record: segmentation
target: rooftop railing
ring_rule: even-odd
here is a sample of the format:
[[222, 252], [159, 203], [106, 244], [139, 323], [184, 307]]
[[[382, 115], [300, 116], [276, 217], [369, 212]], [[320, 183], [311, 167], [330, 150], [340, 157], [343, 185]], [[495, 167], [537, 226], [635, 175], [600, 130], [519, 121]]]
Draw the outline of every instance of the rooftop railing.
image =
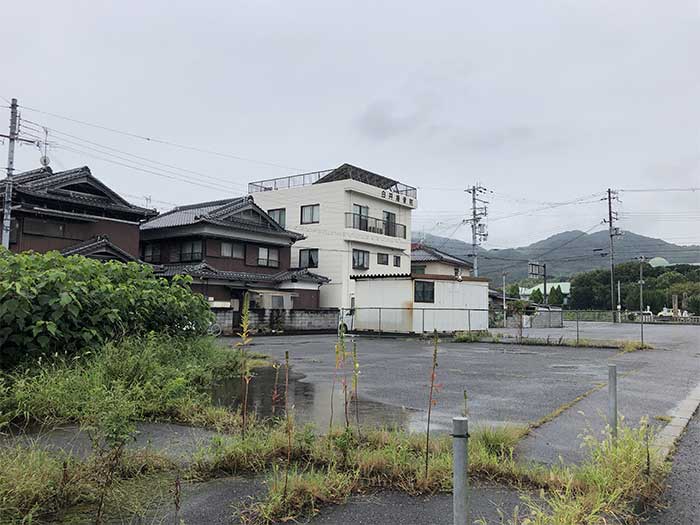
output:
[[[262, 192], [300, 187], [312, 185], [322, 178], [335, 170], [331, 169], [270, 179], [252, 182], [248, 184], [248, 193]], [[417, 188], [398, 182], [396, 182], [389, 187], [382, 187], [371, 182], [367, 181], [362, 181], [376, 186], [390, 194], [401, 196], [416, 200], [417, 196]]]
[[285, 189], [307, 186], [313, 184], [326, 175], [334, 170], [324, 170], [313, 172], [305, 173], [283, 177], [252, 182], [248, 184], [248, 193], [252, 193]]

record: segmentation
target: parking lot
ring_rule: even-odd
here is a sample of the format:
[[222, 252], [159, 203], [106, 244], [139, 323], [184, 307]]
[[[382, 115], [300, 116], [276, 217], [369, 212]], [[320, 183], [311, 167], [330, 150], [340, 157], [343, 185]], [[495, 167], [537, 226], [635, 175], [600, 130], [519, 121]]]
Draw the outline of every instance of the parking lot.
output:
[[[591, 391], [606, 384], [608, 362], [617, 364], [619, 377], [619, 410], [628, 420], [635, 423], [645, 414], [653, 421], [673, 409], [700, 380], [700, 326], [647, 326], [647, 340], [654, 344], [655, 349], [628, 353], [604, 349], [486, 343], [454, 343], [445, 338], [439, 345], [437, 381], [440, 385], [433, 413], [433, 428], [444, 431], [449, 428], [451, 418], [462, 411], [464, 390], [468, 391], [470, 419], [474, 425], [527, 424], [535, 422], [585, 394], [584, 398], [549, 423], [543, 425], [522, 443], [522, 451], [534, 459], [551, 462], [561, 457], [573, 460], [580, 459], [579, 435], [587, 429], [603, 429], [607, 398], [606, 389]], [[355, 337], [361, 371], [359, 391], [360, 400], [393, 407], [414, 409], [409, 428], [416, 430], [423, 428], [426, 416], [432, 349], [431, 341], [414, 338], [379, 338], [359, 335]], [[289, 350], [293, 371], [303, 375], [301, 381], [321, 390], [330, 391], [334, 373], [336, 337], [331, 335], [298, 335], [289, 336], [255, 337], [253, 350], [283, 361], [285, 351]], [[587, 339], [633, 339], [638, 326], [588, 322], [584, 326]], [[564, 329], [530, 329], [527, 335], [539, 337], [575, 336], [575, 327], [568, 323]]]

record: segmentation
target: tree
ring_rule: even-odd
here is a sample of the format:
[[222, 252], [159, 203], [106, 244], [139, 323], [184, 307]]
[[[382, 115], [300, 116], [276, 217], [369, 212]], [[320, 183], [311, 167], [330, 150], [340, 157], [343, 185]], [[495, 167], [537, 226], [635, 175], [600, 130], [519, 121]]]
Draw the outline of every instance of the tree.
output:
[[564, 300], [564, 296], [559, 285], [553, 289], [551, 291], [548, 298], [548, 304], [560, 306], [563, 305]]
[[520, 290], [519, 286], [517, 283], [513, 283], [507, 287], [507, 289], [506, 293], [508, 297], [517, 298], [521, 297], [520, 296], [519, 290]]
[[693, 313], [695, 315], [700, 315], [700, 295], [696, 295], [698, 296], [693, 296], [689, 298], [688, 303], [688, 311]]
[[530, 301], [537, 304], [542, 304], [544, 301], [544, 299], [542, 291], [541, 292], [539, 288], [536, 288], [530, 295]]

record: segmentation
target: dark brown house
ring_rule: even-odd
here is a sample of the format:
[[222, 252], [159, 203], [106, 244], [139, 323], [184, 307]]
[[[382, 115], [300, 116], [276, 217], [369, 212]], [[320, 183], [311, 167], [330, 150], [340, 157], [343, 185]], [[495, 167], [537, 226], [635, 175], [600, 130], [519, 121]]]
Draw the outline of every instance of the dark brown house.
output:
[[[16, 252], [31, 250], [42, 253], [56, 249], [67, 255], [78, 254], [102, 260], [118, 260], [124, 262], [139, 259], [139, 227], [141, 222], [156, 215], [156, 211], [135, 206], [126, 201], [92, 175], [87, 166], [55, 173], [48, 167], [13, 175], [13, 187], [10, 250]], [[0, 203], [4, 202], [5, 180], [0, 182]], [[0, 218], [2, 215], [2, 205], [0, 204]]]
[[286, 230], [255, 204], [252, 196], [247, 196], [178, 207], [141, 224], [141, 259], [155, 265], [157, 274], [168, 277], [184, 273], [193, 277], [193, 289], [201, 292], [215, 309], [230, 313], [234, 317], [224, 322], [238, 327], [238, 317], [244, 293], [249, 290], [253, 308], [273, 310], [314, 309], [319, 307], [319, 287], [329, 280], [304, 269], [290, 268], [291, 245], [304, 236]]

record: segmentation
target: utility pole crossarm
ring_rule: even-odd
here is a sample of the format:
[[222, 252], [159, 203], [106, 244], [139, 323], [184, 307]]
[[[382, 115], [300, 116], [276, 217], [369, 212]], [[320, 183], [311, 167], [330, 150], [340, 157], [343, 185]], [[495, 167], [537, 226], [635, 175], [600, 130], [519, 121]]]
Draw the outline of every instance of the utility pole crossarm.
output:
[[[478, 275], [478, 247], [480, 243], [488, 238], [488, 234], [486, 230], [486, 224], [480, 221], [487, 216], [487, 201], [478, 197], [478, 195], [486, 193], [486, 189], [478, 183], [465, 191], [471, 194], [472, 206], [471, 217], [463, 221], [471, 223], [472, 237], [472, 245], [473, 273], [476, 278]], [[479, 203], [483, 206], [478, 206]]]

